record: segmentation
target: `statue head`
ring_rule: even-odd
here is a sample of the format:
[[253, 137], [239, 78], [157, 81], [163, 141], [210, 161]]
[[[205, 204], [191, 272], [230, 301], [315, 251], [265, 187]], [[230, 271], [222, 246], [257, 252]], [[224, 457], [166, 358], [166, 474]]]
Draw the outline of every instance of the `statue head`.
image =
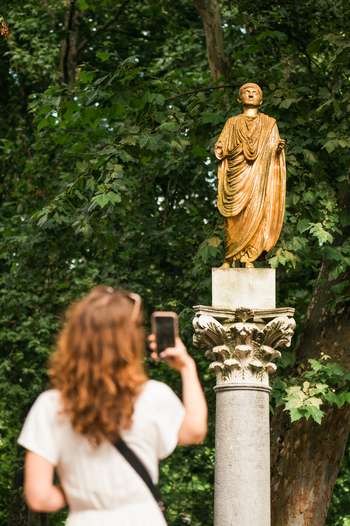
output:
[[239, 96], [238, 101], [245, 105], [256, 106], [261, 106], [263, 99], [263, 93], [259, 85], [252, 83], [246, 83], [240, 87], [239, 92]]

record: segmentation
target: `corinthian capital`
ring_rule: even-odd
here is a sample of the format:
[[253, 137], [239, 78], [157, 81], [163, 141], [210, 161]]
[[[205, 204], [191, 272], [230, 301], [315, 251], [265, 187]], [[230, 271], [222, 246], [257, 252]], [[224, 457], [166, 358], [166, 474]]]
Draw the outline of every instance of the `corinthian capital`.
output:
[[269, 383], [269, 374], [274, 373], [278, 367], [272, 362], [281, 355], [280, 349], [290, 346], [295, 327], [291, 309], [273, 309], [269, 311], [263, 310], [238, 309], [231, 311], [209, 307], [198, 307], [196, 316], [193, 321], [194, 332], [193, 341], [196, 346], [207, 349], [206, 356], [212, 361], [208, 368], [217, 374], [217, 384], [257, 384], [268, 387]]

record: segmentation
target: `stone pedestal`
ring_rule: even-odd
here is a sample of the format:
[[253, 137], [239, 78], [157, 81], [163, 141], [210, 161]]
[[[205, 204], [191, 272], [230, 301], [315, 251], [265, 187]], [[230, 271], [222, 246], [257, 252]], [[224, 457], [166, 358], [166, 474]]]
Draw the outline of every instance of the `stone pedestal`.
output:
[[276, 294], [275, 290], [276, 284], [275, 269], [265, 268], [234, 268], [228, 269], [212, 268], [212, 305], [216, 307], [224, 307], [230, 309], [235, 309], [241, 307], [267, 309], [275, 308]]
[[[270, 448], [269, 425], [269, 375], [277, 370], [274, 360], [281, 355], [279, 348], [288, 347], [295, 329], [294, 310], [290, 308], [275, 308], [275, 289], [270, 269], [213, 269], [213, 299], [222, 305], [205, 306], [199, 305], [195, 307], [194, 330], [194, 344], [207, 350], [206, 355], [211, 361], [209, 369], [216, 373], [216, 442], [214, 526], [270, 526]], [[254, 274], [257, 279], [256, 284], [252, 278]]]

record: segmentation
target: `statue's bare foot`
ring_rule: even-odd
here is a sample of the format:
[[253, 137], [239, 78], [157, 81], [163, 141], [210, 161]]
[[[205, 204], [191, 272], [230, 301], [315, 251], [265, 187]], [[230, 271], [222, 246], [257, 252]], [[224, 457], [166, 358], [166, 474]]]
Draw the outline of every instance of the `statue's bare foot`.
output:
[[220, 267], [220, 269], [229, 269], [230, 267], [230, 263], [226, 261], [224, 261], [224, 262]]
[[236, 265], [235, 260], [232, 260], [231, 264], [231, 268], [235, 268]]
[[246, 262], [245, 265], [246, 268], [254, 268], [254, 267], [253, 263], [250, 262]]

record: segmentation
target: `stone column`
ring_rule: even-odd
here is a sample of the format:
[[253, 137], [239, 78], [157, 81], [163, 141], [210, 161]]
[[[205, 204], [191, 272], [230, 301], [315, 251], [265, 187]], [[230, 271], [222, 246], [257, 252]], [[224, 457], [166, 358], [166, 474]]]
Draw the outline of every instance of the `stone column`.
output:
[[[275, 289], [266, 285], [266, 273], [259, 285], [252, 280], [252, 275], [261, 269], [231, 269], [220, 271], [227, 274], [213, 280], [213, 287], [223, 287], [224, 295], [213, 289], [213, 297], [218, 304], [225, 295], [224, 303], [231, 302], [230, 306], [194, 306], [196, 313], [193, 321], [194, 331], [194, 344], [207, 350], [206, 355], [211, 361], [209, 369], [216, 373], [216, 410], [214, 520], [214, 526], [270, 526], [270, 444], [269, 421], [269, 374], [276, 372], [276, 366], [272, 361], [282, 355], [278, 349], [289, 346], [295, 327], [294, 310], [289, 308], [274, 308]], [[235, 286], [232, 295], [228, 294], [226, 285], [232, 283], [232, 279], [241, 283], [244, 298], [239, 297], [239, 287]], [[259, 308], [236, 307], [236, 301], [245, 304], [259, 304]], [[249, 295], [247, 299], [247, 283], [251, 285]], [[260, 308], [265, 303], [273, 308]], [[266, 297], [262, 299], [262, 289]]]

